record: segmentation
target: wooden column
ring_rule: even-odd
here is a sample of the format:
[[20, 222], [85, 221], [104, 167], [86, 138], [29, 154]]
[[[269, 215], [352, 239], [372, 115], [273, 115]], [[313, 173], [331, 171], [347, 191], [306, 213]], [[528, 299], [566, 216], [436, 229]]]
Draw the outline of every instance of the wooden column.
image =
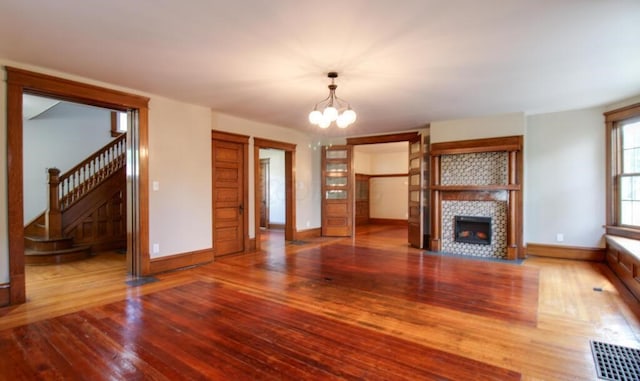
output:
[[[519, 190], [509, 189], [508, 206], [507, 231], [507, 258], [511, 260], [518, 258], [518, 222], [519, 221], [518, 214], [518, 207], [519, 203], [518, 199], [519, 195]], [[517, 151], [510, 151], [508, 154], [508, 185], [517, 185], [517, 171], [518, 167], [517, 162]]]
[[49, 238], [62, 238], [62, 214], [60, 209], [59, 192], [58, 193], [60, 169], [54, 168], [50, 168], [48, 171], [49, 177], [48, 194], [49, 192], [48, 203], [48, 209], [45, 215], [45, 222], [46, 236]]
[[430, 251], [437, 252], [441, 250], [441, 223], [442, 225], [441, 216], [441, 196], [440, 192], [437, 188], [440, 184], [441, 181], [440, 176], [440, 156], [433, 156], [431, 162], [431, 203], [432, 201], [431, 210], [431, 234], [429, 248]]

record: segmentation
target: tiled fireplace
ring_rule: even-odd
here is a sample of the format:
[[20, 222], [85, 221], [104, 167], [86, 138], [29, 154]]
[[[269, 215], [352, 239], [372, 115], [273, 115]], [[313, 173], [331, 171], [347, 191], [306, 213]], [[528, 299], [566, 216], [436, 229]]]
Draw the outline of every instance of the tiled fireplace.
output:
[[[449, 201], [442, 201], [442, 251], [448, 253], [461, 254], [485, 257], [506, 258], [507, 253], [506, 248], [506, 202], [496, 201], [462, 201], [453, 200]], [[455, 228], [455, 216], [478, 216], [491, 218], [491, 236], [488, 237], [490, 241], [490, 244], [462, 242], [456, 241]]]
[[521, 200], [521, 160], [522, 138], [518, 137], [500, 138], [433, 144], [431, 149], [432, 175], [431, 191], [432, 201], [432, 225], [430, 250], [483, 257], [517, 259], [522, 251]]

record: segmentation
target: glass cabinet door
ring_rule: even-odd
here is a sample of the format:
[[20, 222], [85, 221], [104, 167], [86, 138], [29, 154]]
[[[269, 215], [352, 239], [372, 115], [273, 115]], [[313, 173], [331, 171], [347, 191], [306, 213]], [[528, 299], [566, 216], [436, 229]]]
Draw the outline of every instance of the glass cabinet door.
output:
[[331, 146], [322, 148], [322, 236], [351, 236], [353, 225], [353, 203], [354, 183], [353, 174], [351, 170], [352, 150], [350, 146]]

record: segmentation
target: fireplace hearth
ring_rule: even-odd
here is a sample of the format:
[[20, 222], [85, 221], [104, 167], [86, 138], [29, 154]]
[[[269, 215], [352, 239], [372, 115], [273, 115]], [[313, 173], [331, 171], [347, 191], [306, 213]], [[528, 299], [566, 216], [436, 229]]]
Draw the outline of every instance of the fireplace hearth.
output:
[[454, 241], [464, 243], [486, 245], [491, 245], [491, 217], [463, 216], [455, 216], [454, 235]]

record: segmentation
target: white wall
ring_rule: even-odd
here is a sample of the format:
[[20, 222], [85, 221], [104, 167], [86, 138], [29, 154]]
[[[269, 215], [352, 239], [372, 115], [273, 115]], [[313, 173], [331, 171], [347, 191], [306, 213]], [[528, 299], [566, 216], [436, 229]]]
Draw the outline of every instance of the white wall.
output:
[[[461, 140], [519, 135], [524, 135], [524, 243], [560, 244], [574, 246], [596, 247], [601, 246], [604, 220], [605, 196], [603, 107], [590, 109], [528, 116], [518, 113], [431, 123], [431, 135], [432, 143]], [[564, 242], [556, 242], [556, 233], [564, 234]]]
[[260, 149], [259, 154], [259, 159], [269, 159], [269, 223], [276, 224], [286, 224], [286, 219], [285, 213], [286, 207], [285, 170], [285, 152], [281, 150], [269, 149]]
[[[408, 219], [408, 181], [407, 177], [385, 177], [383, 178], [374, 178], [370, 179], [370, 218], [393, 219]], [[408, 173], [408, 143], [406, 152], [391, 152], [371, 154], [371, 174], [391, 174]]]
[[[605, 134], [603, 108], [587, 109], [529, 116], [527, 120], [527, 129], [525, 141], [525, 172], [524, 233], [525, 243], [559, 244], [573, 246], [599, 247], [603, 245], [602, 237], [604, 233], [605, 215]], [[559, 233], [564, 234], [564, 241], [558, 243], [555, 236]]]
[[408, 182], [406, 177], [375, 177], [370, 179], [370, 218], [391, 219], [397, 219], [404, 220], [408, 219]]
[[[213, 112], [211, 128], [217, 130], [288, 143], [296, 145], [295, 168], [296, 182], [295, 186], [296, 200], [296, 230], [303, 230], [314, 228], [319, 228], [321, 224], [321, 200], [320, 196], [321, 184], [320, 158], [321, 146], [314, 141], [312, 137], [301, 132], [273, 125], [262, 123], [224, 114]], [[249, 194], [253, 196], [255, 187], [253, 175], [254, 171], [253, 154], [249, 154]], [[255, 211], [253, 197], [250, 195], [249, 210], [249, 221], [254, 221]], [[255, 230], [254, 223], [249, 223], [249, 237], [255, 237]], [[253, 142], [251, 138], [249, 152], [253, 152]]]
[[110, 110], [66, 102], [62, 102], [35, 118], [23, 120], [23, 160], [24, 220], [25, 224], [31, 221], [45, 211], [47, 207], [48, 193], [47, 185], [48, 181], [47, 169], [55, 167], [64, 173], [115, 138], [111, 137], [111, 123]]
[[[369, 188], [370, 202], [369, 212], [371, 218], [388, 219], [408, 219], [408, 181], [406, 177], [381, 177], [369, 179]], [[408, 173], [408, 143], [405, 152], [365, 152], [354, 150], [354, 165], [356, 173], [371, 175]]]
[[[160, 248], [159, 253], [151, 253], [152, 258], [212, 248], [212, 224], [211, 135], [211, 114], [210, 109], [159, 97], [152, 97], [149, 106], [149, 165], [150, 195], [149, 203], [150, 237], [151, 249], [156, 242]], [[153, 181], [158, 181], [159, 191], [153, 191]]]
[[436, 121], [431, 123], [431, 144], [443, 142], [510, 136], [524, 135], [525, 131], [525, 118], [524, 113], [511, 113], [507, 114], [473, 118], [443, 121]]
[[371, 174], [391, 174], [408, 173], [408, 144], [406, 152], [391, 152], [371, 154], [370, 164], [371, 166]]
[[355, 173], [360, 174], [371, 174], [371, 154], [364, 152], [359, 151], [356, 149], [354, 149], [353, 154], [354, 169]]

